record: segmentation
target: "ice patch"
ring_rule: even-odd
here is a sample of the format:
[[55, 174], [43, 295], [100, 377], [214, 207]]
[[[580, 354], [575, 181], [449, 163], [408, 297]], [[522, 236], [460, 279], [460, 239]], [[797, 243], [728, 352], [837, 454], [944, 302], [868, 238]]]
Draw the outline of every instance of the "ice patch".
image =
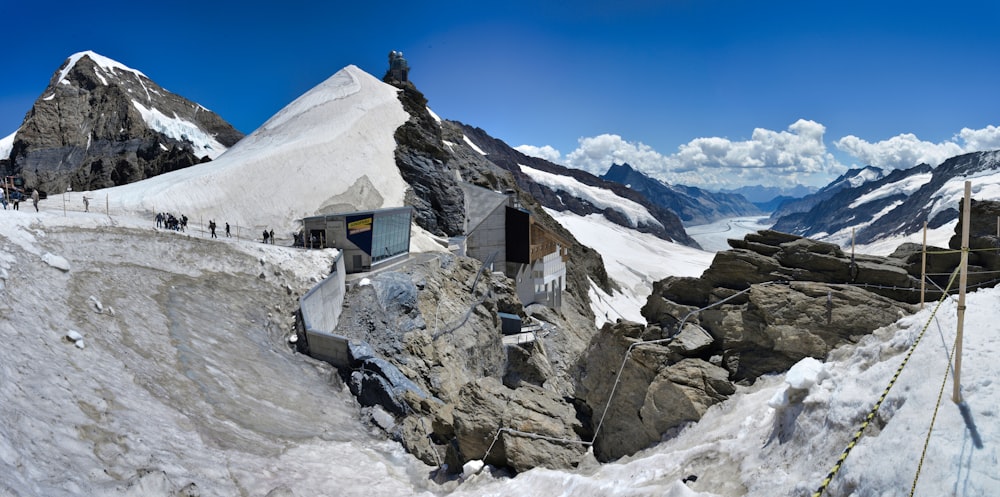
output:
[[64, 272], [68, 272], [70, 268], [69, 262], [65, 258], [47, 252], [42, 255], [42, 260], [47, 264], [52, 267], [56, 268]]

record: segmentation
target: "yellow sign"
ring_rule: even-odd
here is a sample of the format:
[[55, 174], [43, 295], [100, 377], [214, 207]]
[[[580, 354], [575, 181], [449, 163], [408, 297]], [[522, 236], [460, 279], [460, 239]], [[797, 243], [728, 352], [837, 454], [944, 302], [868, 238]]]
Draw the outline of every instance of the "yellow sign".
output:
[[348, 224], [348, 234], [353, 235], [364, 232], [372, 230], [373, 217], [369, 217], [353, 221]]

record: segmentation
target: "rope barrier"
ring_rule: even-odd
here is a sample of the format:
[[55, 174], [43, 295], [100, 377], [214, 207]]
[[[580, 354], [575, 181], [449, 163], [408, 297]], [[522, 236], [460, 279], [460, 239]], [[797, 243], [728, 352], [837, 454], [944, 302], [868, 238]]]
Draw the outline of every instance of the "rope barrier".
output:
[[[847, 457], [859, 440], [867, 426], [874, 418], [891, 389], [895, 384], [903, 369], [907, 364], [917, 346], [926, 332], [936, 313], [940, 308], [948, 294], [943, 293], [923, 328], [908, 351], [889, 383], [860, 426], [842, 453], [817, 490], [813, 493], [811, 497], [821, 497], [842, 466]], [[956, 268], [946, 288], [950, 289], [960, 271]]]
[[949, 375], [952, 369], [951, 367], [956, 348], [953, 347], [950, 354], [946, 369], [930, 424], [915, 474], [910, 492], [909, 497], [913, 497], [915, 492], [916, 487], [927, 452], [933, 430], [939, 410]]

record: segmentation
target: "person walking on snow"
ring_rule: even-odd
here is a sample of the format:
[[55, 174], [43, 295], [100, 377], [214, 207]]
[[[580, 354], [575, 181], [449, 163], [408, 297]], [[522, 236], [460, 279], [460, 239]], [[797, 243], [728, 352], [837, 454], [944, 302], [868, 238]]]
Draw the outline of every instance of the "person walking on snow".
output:
[[273, 229], [271, 229], [269, 233], [270, 237], [270, 243], [273, 244], [274, 244], [274, 240], [275, 238]]
[[231, 236], [230, 233], [230, 226], [228, 222], [226, 222], [225, 225], [225, 234], [227, 238]]
[[33, 205], [37, 213], [39, 210], [38, 206], [39, 198], [39, 194], [37, 189], [33, 189], [32, 194], [31, 196]]
[[269, 234], [267, 230], [265, 229], [263, 232], [263, 243], [267, 244], [269, 240]]
[[89, 212], [89, 199], [87, 196], [83, 196], [83, 203], [85, 208], [85, 212]]
[[211, 238], [217, 238], [216, 231], [216, 224], [214, 220], [210, 220], [209, 227], [211, 235]]

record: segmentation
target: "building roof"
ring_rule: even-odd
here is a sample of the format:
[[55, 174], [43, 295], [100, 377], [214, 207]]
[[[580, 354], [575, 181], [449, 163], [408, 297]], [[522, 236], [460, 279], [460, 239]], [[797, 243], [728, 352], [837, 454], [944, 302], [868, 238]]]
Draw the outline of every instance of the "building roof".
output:
[[303, 222], [350, 215], [369, 214], [379, 214], [403, 211], [403, 210], [412, 211], [414, 207], [408, 206], [404, 206], [400, 207], [394, 207], [360, 211], [323, 214], [315, 216], [311, 216], [303, 218]]
[[465, 193], [465, 200], [467, 223], [466, 233], [471, 233], [494, 211], [500, 206], [505, 205], [508, 201], [508, 196], [505, 194], [464, 182], [458, 182]]

